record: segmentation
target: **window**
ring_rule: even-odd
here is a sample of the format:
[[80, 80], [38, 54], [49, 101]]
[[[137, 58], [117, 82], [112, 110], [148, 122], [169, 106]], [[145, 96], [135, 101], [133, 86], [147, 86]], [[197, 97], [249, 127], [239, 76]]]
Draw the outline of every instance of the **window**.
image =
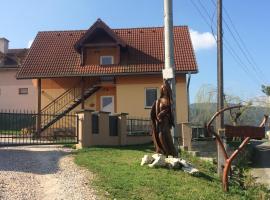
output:
[[27, 95], [28, 93], [28, 88], [19, 88], [19, 95]]
[[113, 64], [114, 60], [113, 61], [113, 56], [101, 56], [100, 59], [100, 64], [103, 65], [109, 65]]
[[107, 112], [114, 113], [114, 97], [112, 96], [101, 96], [101, 110]]
[[145, 108], [151, 108], [151, 107], [153, 104], [157, 99], [157, 88], [146, 88], [145, 91]]

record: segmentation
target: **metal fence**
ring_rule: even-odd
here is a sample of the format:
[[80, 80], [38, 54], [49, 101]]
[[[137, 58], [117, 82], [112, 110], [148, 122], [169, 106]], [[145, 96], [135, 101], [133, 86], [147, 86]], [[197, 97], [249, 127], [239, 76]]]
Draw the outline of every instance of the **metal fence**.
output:
[[150, 119], [140, 118], [133, 117], [129, 117], [128, 119], [127, 117], [127, 134], [130, 135], [151, 135], [151, 123]]
[[38, 115], [41, 119], [43, 118], [47, 118], [49, 114], [38, 114], [34, 112], [20, 111], [0, 111], [0, 146], [21, 145], [44, 144], [57, 144], [78, 143], [78, 136], [76, 127], [78, 122], [78, 117], [75, 115], [65, 115], [60, 119], [56, 121], [49, 126], [44, 129], [42, 123], [38, 125]]
[[[191, 125], [192, 133], [192, 140], [203, 140], [212, 139], [213, 135], [210, 133], [208, 133], [206, 127], [198, 125]], [[215, 127], [210, 127], [213, 128]]]

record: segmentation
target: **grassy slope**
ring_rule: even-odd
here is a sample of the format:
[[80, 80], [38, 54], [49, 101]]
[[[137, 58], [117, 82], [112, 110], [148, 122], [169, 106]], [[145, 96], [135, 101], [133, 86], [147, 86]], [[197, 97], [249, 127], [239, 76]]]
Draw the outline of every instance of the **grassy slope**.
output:
[[[94, 184], [103, 195], [106, 190], [109, 194], [108, 199], [145, 199], [149, 200], [154, 199], [236, 199], [257, 199], [257, 191], [250, 190], [246, 191], [241, 190], [235, 186], [231, 186], [229, 194], [223, 193], [221, 189], [221, 184], [219, 180], [214, 174], [214, 168], [211, 164], [198, 160], [195, 158], [190, 158], [197, 168], [201, 169], [202, 174], [197, 177], [193, 177], [186, 173], [180, 170], [179, 171], [163, 169], [151, 169], [146, 166], [142, 167], [140, 165], [140, 161], [144, 154], [151, 154], [152, 152], [151, 146], [144, 146], [136, 147], [109, 148], [92, 148], [81, 150], [75, 155], [75, 162], [80, 165], [86, 167], [97, 175]], [[186, 157], [188, 155], [182, 155]]]

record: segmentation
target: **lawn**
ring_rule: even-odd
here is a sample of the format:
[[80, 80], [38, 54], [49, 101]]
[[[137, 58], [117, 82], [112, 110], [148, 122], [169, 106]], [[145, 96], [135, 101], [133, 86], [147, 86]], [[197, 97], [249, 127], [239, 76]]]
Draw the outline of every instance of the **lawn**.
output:
[[236, 185], [230, 186], [230, 193], [223, 193], [221, 187], [220, 181], [215, 173], [215, 167], [209, 163], [189, 156], [184, 152], [182, 156], [192, 161], [201, 172], [201, 174], [194, 177], [180, 170], [170, 170], [161, 168], [157, 169], [152, 169], [147, 166], [140, 167], [140, 162], [143, 155], [153, 153], [153, 146], [133, 146], [131, 147], [108, 148], [110, 147], [91, 148], [80, 150], [75, 154], [75, 161], [78, 165], [86, 167], [88, 169], [96, 175], [93, 184], [102, 196], [106, 199], [145, 199], [149, 200], [170, 199], [181, 199], [185, 200], [190, 199], [194, 200], [199, 199], [216, 199], [233, 199], [237, 200], [241, 199], [245, 200], [252, 199], [259, 199], [267, 194], [259, 187], [244, 190]]
[[16, 136], [21, 134], [21, 131], [19, 130], [0, 130], [0, 135], [4, 136], [7, 135], [16, 135]]

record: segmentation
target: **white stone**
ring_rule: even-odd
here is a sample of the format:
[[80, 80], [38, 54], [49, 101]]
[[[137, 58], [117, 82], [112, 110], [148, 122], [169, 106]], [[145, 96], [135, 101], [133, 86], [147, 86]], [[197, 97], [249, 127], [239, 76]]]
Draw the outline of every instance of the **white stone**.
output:
[[191, 174], [195, 174], [199, 172], [199, 170], [195, 168], [189, 163], [186, 161], [182, 159], [180, 159], [180, 164], [183, 166], [182, 169], [183, 170], [188, 173]]
[[179, 160], [181, 165], [184, 167], [189, 167], [189, 165], [186, 160], [181, 159]]
[[175, 168], [180, 168], [180, 159], [179, 158], [167, 157], [169, 158], [165, 158], [165, 161], [168, 167], [170, 168], [177, 169]]
[[148, 166], [152, 168], [155, 167], [162, 167], [166, 166], [165, 160], [165, 156], [161, 154], [154, 154], [152, 157], [154, 158], [154, 162], [148, 165]]
[[193, 175], [200, 172], [199, 171], [199, 170], [195, 168], [189, 163], [185, 160], [178, 158], [174, 158], [171, 156], [170, 155], [167, 159], [164, 155], [160, 154], [153, 154], [152, 156], [146, 155], [144, 155], [143, 159], [142, 157], [141, 166], [148, 164], [148, 166], [152, 168], [157, 167], [166, 167], [176, 169], [180, 169], [182, 166], [182, 169], [183, 171]]
[[199, 170], [191, 166], [189, 167], [182, 167], [183, 170], [188, 173], [193, 175], [194, 174], [199, 173]]
[[141, 166], [148, 164], [150, 164], [154, 161], [154, 157], [153, 159], [152, 157], [148, 155], [144, 155], [144, 157], [143, 157], [141, 162]]
[[267, 131], [266, 134], [267, 139], [268, 138], [269, 141], [270, 139], [270, 131]]

